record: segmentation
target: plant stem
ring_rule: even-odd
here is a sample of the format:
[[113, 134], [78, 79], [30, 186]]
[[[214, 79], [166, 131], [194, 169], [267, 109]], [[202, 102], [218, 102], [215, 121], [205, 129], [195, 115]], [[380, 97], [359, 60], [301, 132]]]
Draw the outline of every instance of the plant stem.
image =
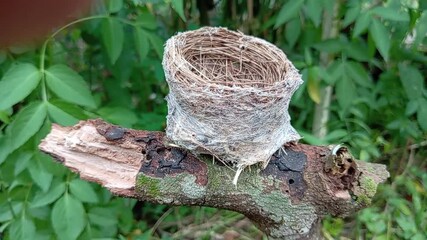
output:
[[163, 221], [173, 210], [174, 208], [172, 207], [170, 208], [165, 212], [162, 215], [156, 222], [152, 228], [150, 229], [151, 235], [152, 236]]
[[27, 207], [28, 207], [28, 200], [31, 193], [31, 190], [33, 186], [32, 182], [29, 186], [29, 188], [26, 195], [24, 202], [24, 206], [22, 210], [22, 216], [25, 216]]
[[[321, 89], [321, 95], [320, 103], [316, 105], [315, 110], [315, 115], [313, 121], [312, 129], [312, 133], [317, 137], [322, 139], [327, 135], [328, 131], [327, 125], [329, 118], [329, 109], [333, 90], [331, 85]], [[324, 40], [333, 38], [337, 37], [338, 33], [338, 22], [336, 18], [339, 9], [340, 1], [335, 1], [333, 9], [333, 12], [330, 13], [326, 10], [324, 10], [323, 18], [322, 33], [322, 39]], [[320, 52], [320, 63], [322, 67], [327, 67], [333, 59], [333, 55], [329, 54], [325, 52]]]
[[57, 30], [51, 35], [46, 39], [42, 47], [40, 61], [40, 68], [43, 72], [44, 70], [45, 62], [45, 58], [47, 46], [49, 42], [50, 41], [58, 34], [62, 31], [71, 26], [75, 24], [90, 20], [104, 18], [110, 17], [107, 15], [95, 15], [97, 16], [92, 16], [84, 18], [78, 19], [67, 24], [63, 26]]
[[71, 26], [75, 24], [90, 20], [103, 18], [107, 18], [109, 16], [107, 15], [95, 15], [97, 16], [92, 16], [84, 18], [81, 18], [71, 22], [63, 26], [57, 30], [46, 39], [42, 46], [40, 54], [40, 61], [39, 66], [41, 74], [42, 74], [41, 79], [42, 93], [41, 91], [42, 96], [42, 100], [46, 103], [48, 99], [45, 76], [45, 66], [46, 52], [47, 46], [50, 41], [54, 39], [54, 37], [62, 31]]
[[47, 46], [47, 44], [50, 38], [44, 42], [44, 43], [41, 50], [40, 63], [41, 80], [42, 92], [42, 100], [45, 102], [47, 102], [47, 92], [45, 80], [45, 54]]

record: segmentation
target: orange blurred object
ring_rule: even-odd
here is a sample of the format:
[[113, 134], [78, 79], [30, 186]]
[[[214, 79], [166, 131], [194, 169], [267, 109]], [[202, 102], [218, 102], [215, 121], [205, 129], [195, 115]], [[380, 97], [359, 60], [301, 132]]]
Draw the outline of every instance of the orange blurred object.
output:
[[5, 0], [0, 2], [0, 49], [13, 45], [30, 43], [42, 39], [53, 30], [77, 18], [88, 11], [91, 5], [92, 1], [88, 0], [12, 0], [9, 1]]

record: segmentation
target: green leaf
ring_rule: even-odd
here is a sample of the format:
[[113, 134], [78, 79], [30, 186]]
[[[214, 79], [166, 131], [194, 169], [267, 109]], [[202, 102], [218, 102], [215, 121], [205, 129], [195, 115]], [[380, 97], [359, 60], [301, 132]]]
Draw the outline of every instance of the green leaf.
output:
[[314, 0], [308, 0], [306, 5], [307, 7], [307, 14], [308, 16], [314, 24], [314, 26], [319, 27], [322, 19], [322, 12], [323, 10], [322, 1]]
[[88, 215], [89, 221], [94, 224], [98, 225], [102, 227], [108, 226], [115, 227], [117, 224], [117, 217], [111, 209], [98, 207], [94, 207], [89, 210]]
[[144, 112], [139, 118], [138, 124], [135, 127], [148, 130], [155, 131], [162, 131], [165, 127], [165, 119], [166, 121], [165, 115], [167, 114], [161, 114], [153, 112]]
[[85, 113], [83, 109], [77, 105], [69, 103], [65, 101], [58, 99], [49, 99], [49, 103], [50, 103], [58, 108], [74, 117], [74, 118], [79, 119], [87, 119], [88, 117]]
[[307, 66], [312, 66], [313, 62], [313, 57], [311, 51], [309, 47], [306, 47], [304, 50], [304, 59], [306, 63]]
[[[69, 61], [69, 57], [68, 52], [64, 43], [64, 42], [57, 41], [53, 41], [50, 45], [52, 47], [48, 48], [48, 50], [49, 62], [59, 64], [59, 63], [63, 64], [67, 64], [67, 61]], [[73, 38], [72, 41], [78, 41], [77, 36], [74, 40]], [[78, 31], [77, 29], [73, 32], [77, 32]], [[73, 33], [72, 31], [70, 35]]]
[[26, 216], [24, 214], [17, 220], [13, 221], [9, 227], [9, 235], [15, 240], [24, 240], [33, 239], [34, 236], [36, 232], [36, 228], [34, 222]]
[[184, 0], [172, 0], [171, 3], [172, 8], [175, 10], [184, 22], [186, 21], [186, 19], [184, 11]]
[[371, 57], [370, 57], [368, 48], [366, 44], [367, 43], [354, 41], [352, 42], [345, 44], [344, 49], [344, 51], [349, 57], [359, 61], [369, 61]]
[[163, 58], [164, 44], [164, 40], [155, 34], [148, 34], [148, 38], [151, 46], [153, 46], [155, 51], [161, 60], [162, 56]]
[[405, 115], [408, 116], [410, 116], [416, 112], [417, 112], [417, 110], [419, 106], [418, 100], [417, 99], [413, 99], [408, 102], [407, 103], [405, 111]]
[[10, 148], [13, 150], [21, 146], [39, 130], [43, 124], [47, 114], [46, 105], [40, 101], [36, 101], [31, 103], [20, 111], [15, 117], [14, 121], [8, 126], [9, 135], [12, 139]]
[[425, 133], [426, 131], [427, 133], [427, 101], [426, 99], [422, 99], [418, 102], [420, 103], [418, 108], [417, 115], [417, 119], [419, 124]]
[[331, 76], [325, 68], [321, 67], [316, 67], [317, 71], [318, 76], [319, 74], [320, 79], [328, 83], [328, 82], [332, 81], [329, 79], [333, 78]]
[[40, 159], [40, 161], [43, 166], [48, 172], [53, 174], [56, 177], [62, 178], [64, 175], [68, 173], [67, 169], [61, 164], [56, 163], [53, 158], [49, 155], [45, 154], [41, 152], [36, 152], [35, 157]]
[[138, 121], [138, 118], [135, 113], [125, 108], [121, 107], [108, 107], [108, 106], [102, 108], [98, 110], [98, 113], [101, 117], [114, 124], [122, 125], [125, 127], [130, 127]]
[[93, 188], [88, 182], [80, 180], [81, 179], [75, 179], [70, 182], [70, 190], [71, 194], [81, 201], [84, 202], [94, 203], [99, 202], [98, 197], [93, 189]]
[[10, 122], [10, 118], [8, 113], [6, 112], [8, 111], [1, 111], [0, 109], [0, 121], [4, 123], [9, 124]]
[[63, 126], [70, 126], [75, 125], [78, 121], [78, 119], [67, 113], [62, 110], [54, 105], [48, 102], [47, 105], [47, 110], [50, 117], [53, 121]]
[[340, 52], [345, 44], [348, 44], [342, 42], [341, 39], [327, 39], [313, 45], [313, 47], [320, 51], [330, 53], [336, 53]]
[[322, 1], [316, 0], [307, 0], [306, 7], [307, 15], [313, 22], [316, 27], [319, 27], [320, 23], [321, 23], [322, 11], [323, 10]]
[[389, 129], [394, 130], [399, 129], [399, 128], [402, 124], [402, 120], [400, 119], [395, 119], [395, 120], [388, 124], [387, 125], [386, 127]]
[[81, 202], [75, 199], [69, 194], [65, 193], [55, 204], [52, 210], [51, 217], [51, 222], [54, 230], [56, 234], [59, 239], [76, 239], [84, 229], [86, 222], [85, 215], [85, 211], [83, 206]]
[[346, 27], [355, 21], [359, 15], [360, 14], [361, 4], [359, 1], [352, 1], [348, 3], [348, 4], [344, 19], [342, 23], [344, 29]]
[[345, 66], [346, 72], [350, 78], [354, 80], [358, 85], [368, 88], [372, 88], [373, 86], [372, 80], [370, 76], [364, 67], [359, 63], [351, 61], [347, 61]]
[[367, 227], [370, 231], [376, 234], [379, 234], [385, 231], [387, 227], [386, 223], [385, 223], [384, 219], [377, 219], [377, 221], [373, 221], [368, 224]]
[[336, 86], [336, 93], [338, 102], [343, 109], [350, 107], [353, 101], [356, 97], [356, 92], [355, 90], [356, 88], [353, 81], [345, 75], [343, 75], [342, 78], [337, 81]]
[[[31, 138], [31, 142], [29, 142], [33, 145], [29, 145], [30, 149], [32, 149], [31, 147], [33, 146], [34, 148], [34, 145], [36, 150], [38, 145], [51, 131], [52, 123], [47, 119], [46, 119], [37, 133]], [[39, 151], [35, 151], [36, 155], [40, 155], [37, 153], [42, 153]], [[46, 104], [45, 102], [44, 104]]]
[[314, 67], [312, 67], [308, 69], [308, 78], [307, 87], [308, 93], [310, 97], [315, 103], [319, 104], [320, 102], [320, 80], [319, 78], [317, 69]]
[[123, 0], [108, 0], [108, 6], [107, 4], [108, 10], [111, 13], [115, 13], [121, 10], [123, 6]]
[[364, 12], [366, 13], [361, 13], [357, 18], [354, 26], [353, 33], [353, 38], [359, 37], [358, 36], [362, 33], [366, 31], [366, 30], [369, 26], [372, 20], [372, 17], [370, 13]]
[[407, 201], [403, 200], [405, 199], [395, 198], [389, 198], [388, 201], [389, 204], [390, 202], [390, 205], [395, 207], [401, 211], [404, 214], [408, 216], [411, 215], [411, 211], [409, 207], [407, 205]]
[[409, 16], [407, 12], [398, 11], [400, 10], [398, 9], [394, 9], [387, 7], [380, 6], [373, 8], [371, 11], [372, 14], [382, 17], [384, 19], [392, 21], [396, 21], [405, 22], [409, 21]]
[[329, 77], [327, 78], [323, 78], [324, 81], [330, 85], [332, 85], [344, 76], [345, 72], [345, 67], [346, 63], [342, 61], [334, 61], [328, 66], [327, 73], [329, 73]]
[[403, 231], [412, 233], [411, 235], [416, 233], [417, 232], [417, 228], [413, 218], [402, 216], [404, 215], [402, 215], [398, 217], [397, 216], [396, 221], [399, 227], [401, 227]]
[[120, 232], [126, 233], [130, 232], [133, 228], [134, 222], [134, 217], [133, 213], [131, 209], [133, 208], [129, 207], [127, 208], [123, 208], [118, 217], [119, 222], [118, 223]]
[[283, 5], [280, 11], [277, 16], [276, 22], [274, 28], [278, 28], [281, 25], [285, 23], [291, 19], [298, 15], [301, 8], [303, 6], [304, 0], [289, 0], [291, 1], [287, 1], [286, 4]]
[[[109, 235], [104, 232], [101, 231], [103, 230], [98, 230], [98, 229], [93, 227], [88, 220], [88, 222], [85, 227], [84, 230], [79, 236], [78, 240], [94, 239], [101, 240], [110, 240], [110, 238], [96, 238], [93, 236], [107, 236]], [[121, 236], [123, 235], [118, 235]], [[110, 236], [112, 236], [111, 234]], [[120, 239], [119, 237], [118, 239]], [[127, 240], [126, 238], [125, 240]]]
[[389, 56], [389, 50], [391, 45], [391, 41], [389, 33], [383, 24], [379, 20], [374, 18], [373, 20], [372, 18], [372, 23], [370, 26], [369, 31], [374, 41], [376, 46], [380, 53], [386, 61], [388, 60]]
[[22, 100], [26, 97], [36, 88], [40, 81], [41, 76], [40, 72], [34, 65], [26, 63], [19, 63], [12, 66], [5, 74], [0, 81], [0, 94], [1, 98], [0, 103], [0, 110], [4, 110], [9, 108], [15, 104]]
[[9, 154], [13, 151], [10, 146], [11, 144], [11, 138], [8, 136], [0, 135], [0, 165], [5, 161]]
[[54, 65], [50, 67], [45, 71], [46, 75], [46, 79], [47, 85], [57, 96], [66, 101], [80, 105], [95, 108], [96, 106], [95, 102], [92, 96], [87, 84], [81, 76], [76, 72], [72, 69], [66, 66], [61, 64], [62, 65]]
[[416, 32], [415, 38], [413, 43], [415, 47], [419, 47], [418, 46], [423, 40], [426, 36], [427, 32], [427, 10], [424, 10], [418, 19], [414, 28]]
[[141, 61], [146, 58], [150, 48], [148, 38], [145, 32], [145, 31], [138, 27], [135, 27], [134, 30], [134, 37], [136, 49], [140, 58]]
[[410, 238], [412, 239], [410, 240], [425, 240], [425, 231], [424, 233], [420, 232], [418, 232]]
[[289, 44], [291, 48], [295, 46], [295, 44], [301, 33], [301, 23], [299, 18], [295, 18], [291, 20], [286, 24], [285, 35], [286, 33], [285, 37]]
[[158, 26], [156, 18], [147, 10], [145, 9], [144, 8], [138, 16], [137, 15], [136, 21], [137, 25], [149, 30], [155, 30]]
[[101, 30], [102, 32], [102, 39], [107, 52], [110, 59], [111, 64], [115, 64], [122, 51], [123, 47], [124, 39], [124, 32], [122, 24], [120, 23], [118, 19], [114, 18], [108, 18], [102, 20]]
[[399, 73], [401, 82], [408, 98], [412, 100], [413, 99], [419, 99], [422, 97], [422, 93], [424, 88], [424, 80], [423, 76], [418, 69], [410, 65], [407, 65], [402, 63], [398, 65], [399, 71]]
[[145, 0], [131, 0], [132, 4], [136, 6], [143, 4]]
[[30, 207], [32, 208], [36, 208], [45, 206], [53, 202], [59, 198], [65, 191], [66, 190], [65, 185], [65, 183], [61, 182], [57, 183], [59, 184], [52, 184], [48, 192], [39, 191], [35, 194], [33, 199], [30, 203]]
[[46, 192], [50, 187], [53, 177], [53, 175], [47, 171], [40, 161], [40, 159], [36, 157], [37, 158], [33, 158], [30, 162], [28, 170], [29, 170], [32, 180], [41, 188], [43, 192]]
[[15, 152], [11, 154], [8, 158], [8, 161], [13, 162], [14, 162], [14, 175], [16, 176], [20, 174], [23, 170], [27, 168], [28, 164], [33, 156], [33, 153], [28, 151], [15, 151]]
[[298, 130], [298, 133], [301, 134], [303, 141], [309, 144], [314, 145], [323, 145], [327, 143], [324, 139], [321, 139], [308, 132], [303, 132], [305, 131]]
[[345, 130], [341, 129], [337, 129], [332, 131], [325, 137], [326, 142], [327, 141], [330, 142], [330, 143], [339, 141], [343, 138], [347, 136], [348, 136], [348, 132]]
[[[16, 201], [16, 199], [12, 199], [15, 201], [11, 202], [8, 202], [11, 204], [0, 204], [0, 222], [3, 223], [10, 220], [17, 217], [15, 215], [18, 213], [22, 212], [23, 206], [24, 206], [24, 202], [22, 201]], [[7, 202], [6, 199], [10, 197], [10, 195], [8, 196], [5, 195], [7, 194], [1, 194], [3, 195], [1, 200], [2, 203], [6, 203]], [[3, 191], [3, 193], [7, 192], [5, 191]]]
[[[261, 31], [265, 31], [272, 28], [275, 23], [277, 18], [274, 16], [270, 18], [265, 21], [262, 21], [260, 28]], [[199, 27], [194, 26], [196, 30]]]
[[1, 224], [3, 225], [0, 225], [0, 232], [3, 232], [1, 233], [5, 232], [5, 228], [6, 230], [12, 222], [8, 221], [10, 222], [5, 222]]

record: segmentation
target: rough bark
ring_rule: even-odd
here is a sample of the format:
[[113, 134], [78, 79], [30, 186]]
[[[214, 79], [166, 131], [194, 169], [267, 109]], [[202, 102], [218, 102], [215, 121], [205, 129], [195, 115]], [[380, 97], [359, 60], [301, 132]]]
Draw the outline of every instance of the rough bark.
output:
[[214, 160], [209, 156], [196, 156], [171, 144], [162, 132], [142, 131], [122, 128], [106, 123], [101, 120], [88, 120], [71, 127], [53, 126], [51, 133], [43, 140], [39, 147], [43, 151], [51, 155], [65, 166], [78, 173], [82, 179], [99, 183], [115, 194], [125, 197], [130, 197], [161, 204], [176, 205], [192, 205], [207, 206], [232, 210], [244, 214], [272, 239], [320, 239], [320, 221], [324, 215], [346, 216], [369, 205], [379, 183], [383, 182], [389, 175], [384, 165], [363, 162], [354, 159], [346, 148], [337, 146], [332, 148], [294, 143], [286, 145], [284, 149], [274, 154], [268, 166], [264, 169], [253, 167], [242, 173], [236, 186], [231, 183], [235, 173], [233, 169]]

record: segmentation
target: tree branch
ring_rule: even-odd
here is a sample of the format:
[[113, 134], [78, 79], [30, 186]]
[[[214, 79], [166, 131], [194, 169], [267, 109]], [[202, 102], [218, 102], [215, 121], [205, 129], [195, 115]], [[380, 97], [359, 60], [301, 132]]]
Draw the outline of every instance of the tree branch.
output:
[[99, 183], [117, 195], [134, 198], [155, 203], [173, 205], [194, 205], [216, 207], [240, 212], [249, 218], [272, 239], [320, 239], [320, 221], [324, 215], [346, 216], [369, 205], [379, 183], [383, 182], [389, 175], [383, 165], [362, 162], [354, 159], [344, 147], [330, 148], [293, 143], [284, 146], [284, 150], [274, 154], [268, 166], [262, 170], [256, 167], [242, 173], [236, 187], [231, 183], [235, 172], [231, 168], [215, 161], [209, 156], [196, 156], [171, 144], [162, 132], [152, 132], [120, 128], [100, 120], [88, 120], [71, 127], [64, 127], [53, 125], [52, 131], [40, 144], [40, 149], [53, 157], [72, 170], [80, 174], [82, 179]]

